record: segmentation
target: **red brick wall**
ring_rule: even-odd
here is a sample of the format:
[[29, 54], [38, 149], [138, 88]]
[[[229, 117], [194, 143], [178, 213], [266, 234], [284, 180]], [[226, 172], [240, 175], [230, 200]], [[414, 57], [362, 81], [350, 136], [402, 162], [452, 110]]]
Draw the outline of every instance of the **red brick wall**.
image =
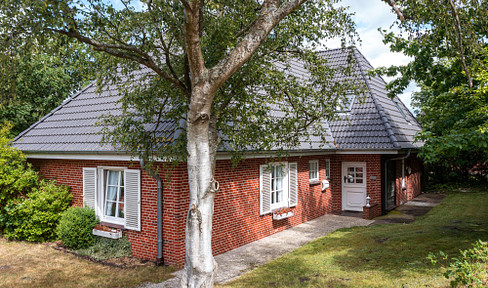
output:
[[402, 184], [402, 160], [396, 160], [396, 187], [397, 195], [396, 199], [397, 205], [401, 205], [410, 200], [414, 198], [420, 194], [422, 189], [421, 185], [422, 169], [422, 165], [416, 154], [413, 154], [404, 160], [404, 167], [405, 185], [405, 189], [403, 189]]
[[[265, 164], [270, 159], [248, 159], [233, 167], [231, 162], [226, 160], [218, 161], [215, 178], [221, 185], [215, 201], [215, 211], [213, 223], [213, 250], [215, 255], [225, 252], [305, 222], [327, 213], [340, 213], [342, 209], [341, 180], [341, 162], [366, 162], [367, 184], [367, 194], [371, 196], [371, 203], [381, 203], [381, 155], [323, 155], [321, 156], [294, 157], [285, 160], [298, 163], [298, 204], [294, 209], [294, 216], [280, 220], [273, 220], [271, 214], [259, 216], [259, 165]], [[161, 166], [161, 174], [164, 181], [163, 204], [163, 257], [166, 264], [182, 265], [184, 261], [185, 221], [188, 209], [189, 199], [187, 171], [185, 165], [181, 165], [170, 172], [165, 171]], [[142, 182], [141, 231], [125, 231], [132, 244], [134, 256], [155, 261], [157, 252], [156, 211], [156, 181], [145, 172], [141, 172]], [[133, 169], [140, 169], [139, 163], [113, 161], [43, 160], [31, 160], [47, 180], [54, 178], [60, 183], [71, 186], [74, 197], [74, 205], [82, 206], [82, 168], [103, 166], [127, 167]], [[309, 160], [319, 160], [319, 180], [325, 180], [325, 159], [331, 159], [331, 173], [330, 188], [323, 194], [320, 184], [310, 185], [309, 180]], [[370, 180], [373, 175], [377, 180]]]
[[[126, 230], [125, 233], [132, 244], [133, 255], [145, 259], [156, 261], [157, 249], [156, 213], [157, 205], [156, 181], [151, 176], [142, 171], [141, 190], [141, 212], [141, 231]], [[82, 169], [88, 167], [106, 166], [121, 167], [126, 167], [130, 169], [140, 169], [139, 164], [134, 162], [110, 161], [91, 161], [69, 160], [50, 160], [30, 159], [33, 164], [46, 179], [55, 179], [59, 183], [70, 186], [73, 196], [73, 205], [80, 207], [83, 205], [83, 178]], [[165, 189], [171, 190], [171, 185]]]

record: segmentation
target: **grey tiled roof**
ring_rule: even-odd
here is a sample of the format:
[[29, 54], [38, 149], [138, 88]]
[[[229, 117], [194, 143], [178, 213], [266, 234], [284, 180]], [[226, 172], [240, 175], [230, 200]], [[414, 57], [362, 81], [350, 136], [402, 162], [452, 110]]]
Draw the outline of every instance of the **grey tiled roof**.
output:
[[[420, 147], [422, 143], [414, 143], [414, 137], [421, 127], [415, 118], [397, 96], [391, 99], [387, 96], [386, 85], [385, 81], [379, 76], [371, 77], [366, 73], [373, 68], [361, 53], [355, 47], [352, 50], [356, 65], [354, 75], [355, 81], [362, 81], [367, 87], [368, 93], [362, 97], [356, 97], [352, 105], [350, 112], [339, 116], [330, 123], [332, 135], [339, 150], [407, 149], [408, 148], [414, 149]], [[335, 49], [321, 52], [322, 56], [328, 59], [329, 64], [335, 66], [339, 65], [343, 66], [347, 65], [347, 60], [348, 54], [342, 49]], [[405, 119], [395, 104], [396, 102], [407, 118]]]
[[[327, 143], [323, 144], [320, 137], [312, 137], [306, 141], [302, 141], [297, 150], [314, 150], [318, 149], [335, 150], [375, 150], [411, 148], [419, 147], [420, 143], [412, 144], [414, 135], [420, 130], [420, 125], [399, 98], [389, 99], [385, 87], [385, 82], [379, 77], [369, 78], [366, 74], [372, 67], [356, 48], [352, 48], [353, 55], [357, 63], [354, 77], [355, 81], [363, 81], [368, 86], [369, 91], [362, 101], [354, 100], [350, 113], [342, 115], [333, 121], [323, 124], [330, 133], [326, 136]], [[106, 115], [120, 115], [120, 104], [116, 103], [120, 99], [119, 88], [115, 85], [105, 87], [102, 92], [97, 92], [95, 82], [93, 82], [51, 112], [18, 136], [14, 141], [14, 146], [28, 153], [54, 153], [69, 152], [108, 153], [117, 151], [109, 143], [102, 143], [101, 126], [94, 125]], [[322, 56], [327, 58], [330, 66], [347, 65], [348, 54], [343, 48], [319, 52]], [[306, 82], [309, 77], [309, 73], [302, 63], [293, 60], [288, 71]], [[166, 138], [173, 138], [177, 124], [171, 121], [161, 123], [158, 129], [159, 133], [166, 134]], [[395, 104], [396, 101], [409, 121], [405, 120]], [[336, 81], [342, 81], [342, 76], [338, 75]], [[276, 116], [280, 115], [280, 111], [275, 111]], [[224, 143], [229, 141], [224, 136]]]

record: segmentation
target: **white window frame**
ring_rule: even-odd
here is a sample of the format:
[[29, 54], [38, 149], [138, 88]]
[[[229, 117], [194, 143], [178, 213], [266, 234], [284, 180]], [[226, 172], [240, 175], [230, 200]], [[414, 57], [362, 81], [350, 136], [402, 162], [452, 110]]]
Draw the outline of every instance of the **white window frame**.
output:
[[410, 120], [407, 116], [403, 110], [400, 106], [400, 105], [401, 104], [396, 101], [394, 101], [394, 103], [396, 107], [402, 116], [407, 122], [410, 126], [411, 124]]
[[[106, 186], [105, 171], [109, 170], [112, 171], [120, 171], [124, 176], [124, 172], [128, 169], [125, 167], [119, 167], [99, 166], [97, 168], [99, 177], [98, 178], [98, 189], [96, 197], [97, 197], [97, 209], [96, 209], [98, 216], [102, 222], [105, 222], [113, 224], [125, 226], [126, 209], [126, 205], [125, 200], [127, 192], [124, 185], [124, 218], [114, 217], [105, 215], [105, 202]], [[126, 179], [124, 179], [124, 184], [126, 183]]]
[[330, 163], [331, 163], [330, 159], [327, 159], [325, 160], [326, 162], [325, 168], [326, 172], [326, 179], [329, 180], [331, 179]]
[[[319, 160], [310, 160], [309, 163], [309, 182], [314, 182], [319, 181], [320, 178], [319, 173], [320, 172], [319, 165]], [[312, 177], [312, 173], [316, 174], [315, 175], [315, 177]]]
[[[285, 207], [289, 207], [289, 182], [288, 163], [286, 162], [276, 162], [274, 163], [270, 163], [270, 186], [271, 184], [270, 191], [270, 206], [271, 210], [272, 210]], [[272, 203], [273, 197], [273, 189], [272, 170], [278, 168], [276, 167], [281, 167], [282, 169], [282, 197], [280, 202]]]
[[[350, 113], [352, 109], [352, 107], [356, 98], [356, 95], [352, 94], [348, 94], [345, 99], [339, 99], [336, 108], [336, 112], [340, 115], [346, 115]], [[343, 100], [345, 100], [347, 101], [345, 104]]]

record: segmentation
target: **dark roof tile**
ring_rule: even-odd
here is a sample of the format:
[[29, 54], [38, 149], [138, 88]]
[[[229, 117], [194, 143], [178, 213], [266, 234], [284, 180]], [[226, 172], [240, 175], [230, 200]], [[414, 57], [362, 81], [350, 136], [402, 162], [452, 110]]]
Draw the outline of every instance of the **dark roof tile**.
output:
[[[369, 87], [369, 93], [355, 98], [350, 113], [340, 114], [332, 122], [323, 124], [329, 132], [326, 136], [327, 143], [323, 145], [321, 137], [311, 137], [303, 140], [297, 149], [302, 150], [313, 149], [348, 150], [353, 149], [364, 150], [414, 148], [419, 147], [422, 143], [413, 143], [414, 136], [420, 130], [420, 126], [413, 115], [408, 110], [398, 97], [391, 99], [387, 97], [386, 85], [381, 77], [368, 77], [366, 72], [373, 68], [360, 52], [355, 48], [350, 49], [336, 49], [319, 52], [322, 57], [326, 58], [329, 64], [334, 67], [346, 67], [348, 63], [348, 57], [352, 56], [356, 63], [352, 76], [347, 77], [337, 71], [334, 81], [343, 81], [350, 78], [356, 81], [362, 81]], [[100, 132], [103, 126], [94, 126], [105, 115], [121, 115], [120, 106], [117, 102], [120, 98], [119, 89], [116, 85], [109, 85], [98, 93], [94, 81], [17, 137], [14, 142], [14, 146], [27, 152], [114, 152], [112, 145], [101, 145], [102, 136]], [[291, 60], [287, 65], [276, 64], [303, 81], [308, 81], [310, 74], [303, 64], [299, 61]], [[172, 139], [175, 135], [176, 122], [168, 121], [163, 121], [158, 128], [158, 133]], [[278, 108], [271, 111], [271, 117], [284, 117], [284, 112]], [[223, 142], [229, 147], [229, 140], [224, 137]], [[156, 125], [147, 125], [146, 129], [154, 129]], [[144, 69], [139, 74], [149, 73], [149, 69]], [[403, 118], [404, 113], [408, 121]]]

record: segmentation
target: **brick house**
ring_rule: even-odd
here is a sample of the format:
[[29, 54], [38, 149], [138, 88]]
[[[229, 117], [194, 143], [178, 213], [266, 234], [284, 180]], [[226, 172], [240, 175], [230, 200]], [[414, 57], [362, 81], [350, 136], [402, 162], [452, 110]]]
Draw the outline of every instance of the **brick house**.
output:
[[[414, 143], [414, 136], [422, 128], [398, 97], [388, 99], [383, 78], [365, 76], [372, 67], [355, 47], [352, 52], [356, 62], [357, 81], [363, 81], [368, 90], [362, 102], [351, 96], [348, 110], [339, 111], [338, 118], [328, 123], [329, 129], [328, 143], [320, 148], [313, 143], [289, 152], [289, 157], [276, 162], [272, 151], [267, 153], [253, 153], [233, 168], [229, 154], [221, 151], [217, 157], [216, 179], [221, 185], [216, 198], [213, 228], [213, 253], [217, 255], [328, 213], [340, 213], [345, 210], [363, 212], [365, 217], [372, 217], [385, 212], [420, 194], [422, 166], [415, 153], [422, 143]], [[186, 165], [182, 164], [172, 170], [168, 179], [166, 170], [161, 166], [162, 191], [158, 202], [157, 180], [142, 169], [138, 159], [101, 145], [100, 128], [93, 125], [105, 111], [117, 110], [118, 91], [116, 87], [110, 86], [100, 93], [96, 93], [96, 84], [92, 83], [18, 136], [13, 145], [25, 152], [29, 159], [45, 178], [56, 180], [71, 187], [75, 206], [87, 205], [94, 208], [103, 225], [124, 233], [131, 242], [134, 256], [171, 265], [182, 265], [184, 261], [185, 220], [189, 204], [188, 182]], [[341, 49], [322, 51], [322, 57], [328, 57], [330, 65], [345, 65], [348, 55]], [[365, 207], [369, 195], [371, 207]], [[279, 208], [289, 208], [280, 215]], [[158, 203], [161, 215], [158, 221]]]

